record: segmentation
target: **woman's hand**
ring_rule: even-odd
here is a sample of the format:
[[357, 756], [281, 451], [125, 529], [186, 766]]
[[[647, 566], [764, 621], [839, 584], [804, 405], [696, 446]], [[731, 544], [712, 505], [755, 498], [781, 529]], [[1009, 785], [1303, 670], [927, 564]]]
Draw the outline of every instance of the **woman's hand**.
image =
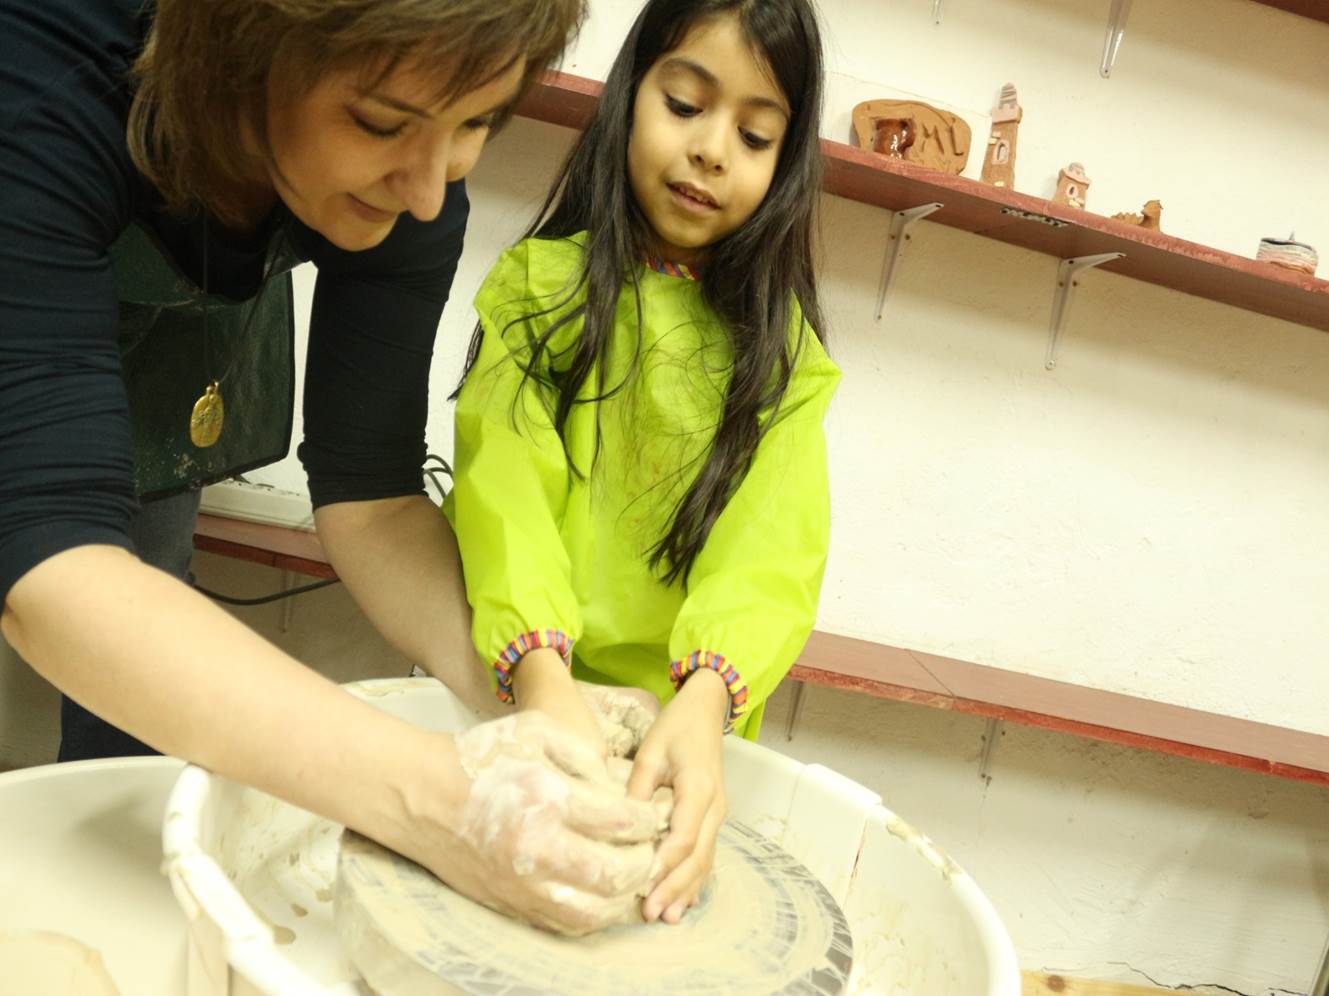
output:
[[[496, 910], [561, 934], [581, 935], [637, 915], [641, 897], [649, 890], [655, 840], [663, 829], [658, 811], [648, 803], [630, 800], [607, 778], [603, 759], [595, 750], [540, 712], [524, 712], [482, 724], [455, 736], [455, 749], [440, 748], [442, 786], [454, 787], [424, 801], [435, 809], [414, 823], [410, 849], [397, 846], [456, 890]], [[441, 829], [446, 839], [441, 847], [436, 831]]]
[[694, 672], [674, 699], [664, 709], [639, 748], [628, 785], [628, 798], [646, 802], [658, 786], [671, 785], [675, 794], [669, 832], [659, 850], [655, 882], [641, 909], [647, 922], [662, 918], [669, 923], [678, 923], [685, 910], [695, 904], [713, 863], [716, 838], [726, 815], [722, 752], [723, 726], [729, 710], [729, 693], [718, 673], [707, 669]]
[[601, 724], [579, 690], [560, 654], [554, 649], [540, 648], [526, 653], [515, 666], [513, 673], [513, 693], [517, 708], [522, 711], [538, 710], [552, 719], [559, 727], [580, 738], [597, 753], [602, 763], [608, 752]]

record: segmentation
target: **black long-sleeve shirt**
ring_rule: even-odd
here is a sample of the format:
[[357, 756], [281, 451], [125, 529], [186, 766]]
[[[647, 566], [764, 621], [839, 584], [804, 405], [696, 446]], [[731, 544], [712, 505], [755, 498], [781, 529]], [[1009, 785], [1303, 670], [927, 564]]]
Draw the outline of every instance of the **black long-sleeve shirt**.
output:
[[[61, 550], [95, 542], [131, 548], [125, 528], [135, 508], [129, 404], [120, 373], [117, 290], [107, 251], [132, 220], [151, 227], [184, 273], [202, 284], [199, 228], [169, 216], [154, 188], [134, 169], [124, 135], [132, 93], [128, 72], [149, 27], [142, 0], [0, 0], [0, 602], [25, 572]], [[318, 267], [304, 393], [305, 439], [299, 450], [315, 505], [421, 493], [429, 368], [435, 334], [460, 255], [469, 205], [461, 182], [449, 186], [442, 215], [428, 224], [403, 216], [383, 244], [363, 252], [342, 251], [291, 217], [286, 221], [295, 250]], [[259, 288], [265, 236], [236, 240], [214, 223], [209, 228], [208, 285], [231, 298], [247, 298]]]

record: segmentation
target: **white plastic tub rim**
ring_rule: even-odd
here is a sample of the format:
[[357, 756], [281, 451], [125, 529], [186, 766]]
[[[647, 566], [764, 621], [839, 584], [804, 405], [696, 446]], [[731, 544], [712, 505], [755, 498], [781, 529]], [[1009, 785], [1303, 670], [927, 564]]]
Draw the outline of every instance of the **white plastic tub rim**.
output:
[[[873, 934], [871, 916], [856, 922], [852, 910], [868, 907], [891, 891], [873, 870], [892, 870], [908, 851], [909, 872], [929, 894], [919, 901], [945, 905], [944, 916], [964, 938], [965, 961], [984, 981], [957, 996], [1020, 996], [1021, 980], [1013, 944], [994, 907], [970, 877], [925, 836], [880, 803], [875, 793], [820, 765], [807, 765], [754, 744], [728, 737], [725, 747], [731, 814], [778, 841], [819, 875], [848, 914], [855, 941], [855, 969], [850, 994], [883, 993], [893, 996], [937, 996], [937, 992], [891, 984], [889, 989], [864, 976], [890, 955], [877, 956], [889, 936]], [[231, 805], [240, 793], [253, 792], [190, 764], [183, 770], [168, 799], [163, 826], [164, 870], [190, 925], [191, 996], [241, 996], [251, 990], [269, 996], [364, 996], [359, 983], [322, 984], [291, 961], [278, 946], [272, 927], [257, 914], [218, 859], [220, 852], [214, 809]], [[440, 683], [428, 678], [366, 680], [345, 686], [349, 691], [406, 719], [444, 730], [469, 726], [470, 716]], [[838, 818], [839, 853], [826, 846], [809, 850], [807, 839], [821, 840], [828, 812]], [[195, 973], [199, 966], [213, 966], [202, 989]], [[811, 793], [819, 805], [794, 804]]]
[[989, 977], [986, 992], [981, 996], [1022, 996], [1022, 978], [1014, 945], [1003, 922], [989, 899], [972, 878], [929, 838], [882, 804], [874, 816], [884, 822], [889, 833], [905, 842], [931, 865], [947, 884], [966, 913], [985, 958]]
[[[190, 923], [190, 944], [206, 946], [209, 938], [198, 936], [203, 931], [220, 939], [224, 961], [261, 993], [267, 996], [363, 996], [354, 985], [322, 986], [285, 958], [278, 949], [272, 928], [257, 916], [213, 855], [203, 848], [202, 817], [208, 810], [217, 783], [206, 769], [190, 764], [182, 773], [168, 799], [163, 828], [164, 869], [177, 900]], [[210, 980], [215, 988], [198, 993], [192, 981], [188, 996], [232, 996], [228, 969], [225, 977]]]

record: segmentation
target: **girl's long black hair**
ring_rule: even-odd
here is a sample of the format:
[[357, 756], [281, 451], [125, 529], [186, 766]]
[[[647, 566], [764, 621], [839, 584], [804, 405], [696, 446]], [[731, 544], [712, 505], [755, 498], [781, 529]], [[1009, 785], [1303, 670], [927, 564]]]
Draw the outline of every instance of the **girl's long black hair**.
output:
[[[686, 580], [714, 524], [748, 472], [764, 430], [783, 400], [799, 344], [809, 328], [820, 338], [823, 327], [814, 274], [812, 234], [822, 168], [819, 139], [823, 68], [819, 30], [810, 0], [651, 0], [639, 15], [611, 69], [594, 116], [570, 154], [527, 237], [557, 239], [588, 231], [584, 268], [566, 301], [539, 313], [559, 313], [585, 287], [586, 299], [528, 344], [525, 375], [550, 389], [553, 423], [567, 447], [565, 427], [575, 404], [598, 403], [622, 387], [605, 385], [606, 357], [623, 283], [629, 283], [641, 316], [640, 265], [651, 250], [652, 230], [631, 192], [626, 155], [638, 86], [657, 60], [677, 47], [695, 24], [723, 15], [736, 15], [746, 38], [762, 56], [792, 111], [769, 192], [757, 210], [739, 229], [708, 247], [701, 287], [704, 298], [726, 327], [732, 342], [732, 370], [714, 440], [696, 478], [675, 509], [668, 531], [651, 550], [650, 565], [668, 582]], [[559, 329], [580, 318], [584, 320], [574, 348], [556, 354], [549, 343]], [[789, 341], [796, 300], [803, 310], [804, 326], [794, 345]], [[596, 397], [577, 398], [598, 361]], [[466, 369], [475, 362], [482, 333], [478, 328]]]

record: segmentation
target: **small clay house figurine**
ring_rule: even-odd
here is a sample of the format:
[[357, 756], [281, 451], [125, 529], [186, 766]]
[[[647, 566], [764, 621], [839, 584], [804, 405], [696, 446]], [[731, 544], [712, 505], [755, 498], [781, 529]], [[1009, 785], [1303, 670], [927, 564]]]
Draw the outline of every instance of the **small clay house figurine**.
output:
[[1318, 265], [1318, 255], [1315, 249], [1307, 244], [1295, 241], [1295, 231], [1285, 240], [1269, 238], [1261, 240], [1257, 254], [1257, 260], [1268, 262], [1275, 265], [1314, 276]]
[[1158, 199], [1152, 199], [1145, 204], [1141, 213], [1125, 212], [1112, 215], [1113, 219], [1150, 230], [1160, 231], [1162, 205]]
[[1053, 203], [1067, 205], [1082, 209], [1086, 207], [1087, 190], [1091, 182], [1080, 163], [1074, 161], [1060, 171], [1056, 192], [1052, 199]]
[[991, 131], [981, 175], [982, 181], [998, 187], [1014, 189], [1014, 172], [1019, 124], [1022, 118], [1022, 109], [1018, 103], [1017, 91], [1013, 84], [1008, 83], [1003, 86], [997, 106], [992, 111]]
[[971, 144], [971, 130], [966, 122], [956, 115], [917, 101], [877, 100], [860, 103], [853, 110], [853, 127], [859, 147], [919, 165], [959, 175], [966, 165]]

